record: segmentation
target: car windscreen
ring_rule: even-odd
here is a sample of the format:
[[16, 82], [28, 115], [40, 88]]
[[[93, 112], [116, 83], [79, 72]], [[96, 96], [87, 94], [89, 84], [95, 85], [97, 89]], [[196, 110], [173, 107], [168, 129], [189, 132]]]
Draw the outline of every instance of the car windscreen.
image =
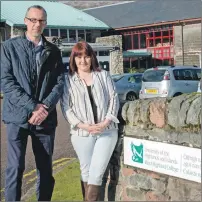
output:
[[124, 75], [115, 75], [113, 76], [112, 77], [113, 81], [116, 82], [120, 80], [123, 76]]
[[149, 70], [144, 72], [143, 77], [143, 82], [159, 82], [163, 80], [164, 76], [166, 70], [158, 69], [160, 70]]

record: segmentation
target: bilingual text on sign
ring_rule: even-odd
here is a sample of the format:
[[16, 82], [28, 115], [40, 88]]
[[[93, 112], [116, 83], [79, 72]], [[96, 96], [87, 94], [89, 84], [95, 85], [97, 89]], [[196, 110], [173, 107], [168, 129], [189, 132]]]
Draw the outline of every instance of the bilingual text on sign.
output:
[[201, 183], [201, 149], [193, 148], [182, 146], [151, 141], [140, 139], [128, 137], [124, 137], [124, 164], [145, 169], [177, 177]]

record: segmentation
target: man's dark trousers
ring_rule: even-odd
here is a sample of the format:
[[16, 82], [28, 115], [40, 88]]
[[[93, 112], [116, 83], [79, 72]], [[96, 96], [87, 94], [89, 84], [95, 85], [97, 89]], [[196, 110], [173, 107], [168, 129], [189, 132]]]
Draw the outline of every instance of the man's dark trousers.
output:
[[5, 180], [6, 180], [5, 185], [5, 201], [20, 201], [21, 197], [21, 190], [23, 173], [25, 169], [25, 156], [28, 137], [30, 134], [32, 141], [32, 147], [35, 158], [37, 171], [37, 183], [36, 192], [38, 201], [50, 201], [51, 199], [55, 181], [52, 175], [52, 157], [54, 145], [55, 129], [47, 130], [49, 131], [42, 130], [38, 131], [25, 129], [14, 124], [7, 124], [7, 141], [8, 145], [7, 150], [8, 150], [7, 155], [7, 166]]

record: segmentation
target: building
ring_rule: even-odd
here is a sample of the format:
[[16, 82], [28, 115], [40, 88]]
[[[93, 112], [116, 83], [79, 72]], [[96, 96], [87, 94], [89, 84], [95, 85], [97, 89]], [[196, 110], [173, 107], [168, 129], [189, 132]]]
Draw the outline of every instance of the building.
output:
[[110, 29], [107, 25], [101, 21], [93, 17], [86, 13], [67, 5], [60, 2], [54, 1], [0, 1], [1, 7], [1, 11], [0, 30], [1, 32], [0, 41], [3, 41], [11, 37], [15, 36], [20, 35], [24, 32], [26, 28], [24, 24], [24, 19], [27, 8], [33, 5], [40, 5], [46, 9], [48, 17], [47, 23], [47, 27], [44, 31], [44, 35], [48, 37], [53, 37], [53, 36], [57, 37], [66, 38], [70, 42], [76, 42], [83, 39], [89, 42], [95, 42], [95, 39], [101, 35], [99, 31]]
[[202, 0], [177, 0], [173, 1], [169, 0], [137, 0], [129, 2], [116, 4], [94, 8], [88, 9], [84, 9], [85, 12], [101, 20], [111, 27], [107, 32], [105, 30], [102, 34], [103, 36], [118, 35], [122, 35], [124, 68], [132, 67], [137, 68], [146, 68], [159, 65], [200, 65], [201, 49], [201, 28], [202, 6]]

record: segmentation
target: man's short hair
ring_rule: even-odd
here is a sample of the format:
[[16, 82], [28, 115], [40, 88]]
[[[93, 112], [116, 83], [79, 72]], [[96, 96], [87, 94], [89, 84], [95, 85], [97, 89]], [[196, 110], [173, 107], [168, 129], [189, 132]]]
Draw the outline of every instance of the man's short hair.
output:
[[47, 12], [46, 11], [42, 6], [38, 5], [32, 5], [34, 6], [30, 6], [27, 10], [25, 16], [26, 17], [28, 16], [28, 12], [31, 11], [29, 10], [33, 8], [38, 9], [43, 11], [46, 18], [47, 18]]

